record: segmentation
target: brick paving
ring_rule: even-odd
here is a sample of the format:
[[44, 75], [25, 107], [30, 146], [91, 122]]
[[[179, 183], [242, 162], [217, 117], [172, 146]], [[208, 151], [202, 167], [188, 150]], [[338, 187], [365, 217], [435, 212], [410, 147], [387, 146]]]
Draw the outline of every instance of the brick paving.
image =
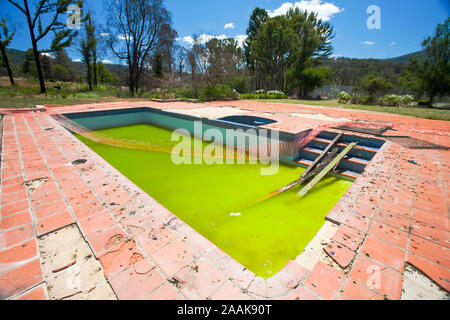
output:
[[[384, 135], [407, 135], [419, 140], [450, 147], [450, 123], [395, 115], [319, 107], [259, 103], [243, 101], [219, 102], [205, 104], [171, 103], [125, 102], [53, 108], [40, 108], [39, 112], [11, 112], [4, 109], [1, 165], [0, 226], [0, 299], [48, 299], [47, 289], [42, 273], [40, 254], [36, 244], [38, 237], [74, 223], [78, 225], [96, 258], [100, 260], [107, 278], [119, 299], [377, 299], [401, 299], [404, 266], [412, 265], [448, 292], [450, 288], [450, 254], [449, 219], [450, 151], [442, 149], [409, 149], [389, 140], [325, 219], [339, 225], [331, 241], [324, 246], [324, 254], [332, 258], [329, 264], [319, 260], [310, 271], [292, 260], [277, 274], [266, 280], [258, 277], [227, 255], [149, 196], [73, 136], [50, 117], [50, 113], [100, 110], [146, 106], [162, 109], [186, 109], [208, 107], [233, 106], [250, 111], [256, 115], [269, 116], [279, 122], [266, 127], [292, 132], [298, 132], [324, 124], [322, 120], [299, 118], [298, 114], [316, 114], [358, 120], [390, 122], [402, 126], [403, 131], [387, 131]], [[76, 159], [87, 159], [85, 164], [71, 165]], [[407, 161], [415, 160], [418, 165]]]

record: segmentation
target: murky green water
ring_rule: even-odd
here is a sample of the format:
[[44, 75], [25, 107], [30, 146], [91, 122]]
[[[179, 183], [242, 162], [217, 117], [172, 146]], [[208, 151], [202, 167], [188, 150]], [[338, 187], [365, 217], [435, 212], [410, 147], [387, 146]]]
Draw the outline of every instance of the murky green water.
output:
[[[277, 175], [263, 177], [260, 173], [261, 165], [176, 165], [172, 163], [170, 154], [126, 149], [99, 144], [79, 136], [77, 137], [151, 196], [192, 227], [236, 260], [259, 276], [267, 278], [281, 270], [288, 261], [297, 257], [312, 239], [324, 222], [324, 218], [350, 186], [351, 182], [331, 177], [324, 179], [304, 198], [295, 202], [290, 201], [295, 193], [299, 191], [299, 187], [249, 209], [242, 210], [243, 206], [250, 201], [277, 189], [297, 179], [304, 170], [300, 168], [281, 165]], [[135, 125], [126, 127], [100, 130], [101, 133], [114, 137], [140, 141], [150, 141], [164, 144], [171, 143], [171, 131], [150, 125]], [[240, 216], [230, 214], [240, 212]]]

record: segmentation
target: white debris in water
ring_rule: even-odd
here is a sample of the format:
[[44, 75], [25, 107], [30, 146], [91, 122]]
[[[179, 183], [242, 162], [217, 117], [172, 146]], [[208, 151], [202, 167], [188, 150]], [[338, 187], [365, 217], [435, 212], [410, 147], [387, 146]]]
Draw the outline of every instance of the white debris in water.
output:
[[230, 216], [241, 216], [241, 213], [230, 213]]

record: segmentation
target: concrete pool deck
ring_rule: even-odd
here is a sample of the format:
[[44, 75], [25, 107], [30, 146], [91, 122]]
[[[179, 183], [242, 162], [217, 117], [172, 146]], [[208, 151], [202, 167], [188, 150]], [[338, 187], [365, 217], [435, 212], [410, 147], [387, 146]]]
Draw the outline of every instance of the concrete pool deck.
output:
[[[72, 106], [53, 108], [40, 108], [39, 112], [0, 110], [4, 114], [1, 156], [0, 232], [0, 299], [49, 299], [52, 288], [47, 280], [51, 274], [75, 267], [82, 262], [72, 257], [60, 262], [60, 267], [50, 270], [43, 260], [42, 236], [69, 226], [77, 226], [95, 258], [99, 261], [108, 283], [118, 299], [397, 299], [414, 297], [414, 291], [426, 290], [424, 282], [410, 275], [410, 269], [417, 270], [436, 288], [423, 298], [445, 297], [450, 289], [450, 246], [449, 221], [450, 151], [445, 149], [413, 149], [397, 143], [395, 139], [389, 140], [326, 218], [327, 222], [308, 248], [273, 277], [266, 280], [256, 276], [195, 231], [140, 189], [51, 118], [49, 114], [130, 108], [146, 106], [166, 110], [186, 110], [207, 108], [210, 116], [214, 117], [211, 108], [232, 107], [279, 121], [266, 127], [295, 133], [330, 123], [334, 118], [392, 123], [404, 129], [384, 132], [384, 136], [405, 136], [450, 148], [450, 123], [402, 116], [331, 108], [237, 101], [194, 104], [180, 102], [162, 103], [144, 101]], [[100, 298], [96, 293], [98, 283], [90, 278], [80, 279], [88, 282], [89, 292], [75, 290], [70, 298]], [[78, 159], [87, 159], [85, 163], [71, 164]]]

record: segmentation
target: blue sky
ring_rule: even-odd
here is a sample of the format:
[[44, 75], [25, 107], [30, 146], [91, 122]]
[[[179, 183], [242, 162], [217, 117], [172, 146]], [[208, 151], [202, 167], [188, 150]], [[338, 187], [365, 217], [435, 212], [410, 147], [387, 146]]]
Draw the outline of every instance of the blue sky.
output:
[[[334, 55], [355, 58], [376, 58], [381, 59], [394, 57], [420, 50], [422, 41], [428, 36], [432, 34], [437, 24], [443, 22], [450, 14], [450, 5], [448, 0], [304, 0], [297, 1], [259, 0], [165, 0], [166, 5], [173, 17], [173, 26], [177, 31], [180, 38], [179, 43], [188, 46], [192, 35], [206, 34], [205, 39], [211, 36], [243, 38], [245, 34], [251, 12], [256, 6], [266, 9], [273, 15], [283, 13], [284, 9], [294, 6], [316, 10], [321, 16], [334, 26], [336, 36], [333, 41]], [[14, 7], [5, 0], [0, 0], [0, 15], [12, 20], [17, 30], [17, 35], [10, 47], [23, 50], [31, 47], [23, 15]], [[370, 5], [377, 5], [380, 9], [381, 29], [368, 30], [367, 21], [370, 15], [365, 12]], [[95, 12], [95, 21], [100, 24], [105, 23], [103, 16], [103, 2], [98, 0], [85, 0], [86, 5]], [[50, 37], [42, 42], [43, 46], [50, 44]], [[75, 59], [78, 55], [71, 51], [71, 56]], [[110, 57], [102, 57], [107, 60], [115, 60]]]

